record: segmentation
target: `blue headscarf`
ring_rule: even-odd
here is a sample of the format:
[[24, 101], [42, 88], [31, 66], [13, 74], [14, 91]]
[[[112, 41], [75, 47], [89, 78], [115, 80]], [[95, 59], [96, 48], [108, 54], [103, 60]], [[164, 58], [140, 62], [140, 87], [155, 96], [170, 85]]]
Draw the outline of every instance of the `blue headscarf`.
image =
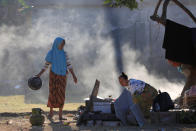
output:
[[48, 53], [45, 59], [47, 62], [51, 63], [52, 67], [52, 72], [56, 73], [54, 74], [65, 76], [66, 74], [67, 66], [66, 62], [66, 58], [65, 53], [63, 49], [61, 50], [58, 49], [59, 45], [63, 42], [64, 39], [63, 39], [59, 37], [57, 37], [54, 41], [52, 48]]

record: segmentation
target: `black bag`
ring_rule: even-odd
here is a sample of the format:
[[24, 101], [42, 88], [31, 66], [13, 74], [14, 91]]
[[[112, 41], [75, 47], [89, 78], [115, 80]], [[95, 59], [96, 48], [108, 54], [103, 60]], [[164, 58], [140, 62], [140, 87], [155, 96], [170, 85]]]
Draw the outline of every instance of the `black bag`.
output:
[[156, 112], [160, 112], [158, 111], [163, 112], [165, 112], [169, 110], [170, 109], [174, 109], [174, 104], [172, 100], [171, 99], [171, 98], [167, 92], [163, 92], [162, 94], [159, 90], [159, 95], [155, 97], [154, 101], [153, 102], [153, 111]]

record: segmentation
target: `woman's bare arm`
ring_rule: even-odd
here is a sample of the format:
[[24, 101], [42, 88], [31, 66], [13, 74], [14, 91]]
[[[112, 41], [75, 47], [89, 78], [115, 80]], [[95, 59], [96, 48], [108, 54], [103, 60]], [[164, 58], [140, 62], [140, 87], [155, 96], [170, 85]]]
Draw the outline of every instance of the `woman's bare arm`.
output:
[[46, 62], [43, 68], [42, 69], [36, 76], [39, 77], [46, 71], [50, 64], [49, 62]]
[[43, 69], [36, 75], [34, 76], [40, 77], [45, 71], [45, 69]]
[[74, 82], [77, 83], [77, 78], [73, 70], [73, 68], [70, 68], [69, 71], [72, 75]]
[[74, 82], [77, 83], [77, 78], [72, 67], [71, 62], [69, 58], [67, 53], [65, 53], [66, 56], [67, 68], [72, 75]]

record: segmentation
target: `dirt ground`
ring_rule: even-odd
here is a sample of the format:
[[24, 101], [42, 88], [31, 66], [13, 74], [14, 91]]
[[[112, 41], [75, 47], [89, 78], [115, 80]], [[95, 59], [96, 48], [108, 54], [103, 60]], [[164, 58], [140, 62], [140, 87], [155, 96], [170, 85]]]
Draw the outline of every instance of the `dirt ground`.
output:
[[[77, 108], [81, 105], [84, 105], [84, 103], [66, 103], [64, 107], [64, 115], [68, 120], [60, 122], [58, 119], [58, 115], [56, 111], [54, 117], [54, 122], [49, 121], [46, 116], [47, 116], [49, 109], [46, 105], [40, 104], [25, 104], [24, 100], [24, 96], [0, 96], [0, 131], [67, 131], [71, 130], [76, 131], [82, 130], [80, 131], [196, 131], [196, 124], [194, 125], [149, 125], [151, 124], [146, 125], [142, 128], [141, 128], [134, 126], [126, 126], [128, 127], [120, 126], [116, 127], [96, 126], [76, 126], [76, 121], [74, 120], [73, 119], [76, 113]], [[31, 113], [32, 108], [40, 108], [45, 111], [45, 122], [43, 126], [31, 126], [29, 120]], [[70, 122], [70, 124], [66, 126], [65, 122]], [[65, 110], [70, 110], [68, 111]]]
[[[68, 119], [61, 122], [58, 120], [58, 116], [57, 111], [55, 114], [53, 118], [53, 121], [48, 120], [46, 116], [47, 116], [48, 112], [44, 114], [45, 118], [45, 122], [43, 126], [31, 126], [29, 120], [31, 113], [0, 113], [0, 131], [70, 131], [80, 131], [78, 130], [85, 131], [196, 131], [196, 124], [194, 125], [149, 125], [151, 124], [146, 125], [142, 128], [141, 128], [134, 126], [119, 126], [115, 127], [97, 126], [76, 126], [76, 121], [72, 118], [74, 118], [76, 112], [74, 111], [64, 111], [64, 117]], [[70, 122], [70, 124], [66, 126], [66, 122]]]
[[[17, 112], [18, 113], [27, 112], [31, 112], [32, 108], [40, 108], [45, 111], [49, 111], [49, 108], [45, 105], [47, 104], [26, 104], [25, 101], [24, 95], [17, 95], [15, 96], [0, 96], [0, 113], [6, 112], [13, 113]], [[84, 105], [84, 103], [65, 103], [64, 108], [64, 110], [68, 110], [70, 111], [77, 110], [77, 109], [80, 105]]]

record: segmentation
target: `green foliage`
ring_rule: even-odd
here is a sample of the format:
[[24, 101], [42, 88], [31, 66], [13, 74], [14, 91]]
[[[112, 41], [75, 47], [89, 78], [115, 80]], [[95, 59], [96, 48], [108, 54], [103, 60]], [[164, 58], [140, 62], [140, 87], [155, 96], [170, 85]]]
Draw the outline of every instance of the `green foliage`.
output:
[[18, 0], [19, 3], [25, 8], [29, 8], [29, 7], [25, 2], [24, 0]]
[[[105, 0], [104, 3], [104, 4], [109, 6], [112, 7], [120, 7], [124, 6], [130, 9], [131, 10], [132, 10], [138, 7], [138, 3], [137, 0]], [[139, 0], [142, 1], [144, 0]]]
[[1, 0], [0, 3], [3, 7], [4, 6], [7, 4], [7, 1], [5, 0]]
[[20, 3], [18, 4], [25, 8], [29, 8], [30, 7], [26, 4], [25, 0], [0, 0], [0, 5], [4, 6], [8, 6], [9, 4], [13, 4]]

